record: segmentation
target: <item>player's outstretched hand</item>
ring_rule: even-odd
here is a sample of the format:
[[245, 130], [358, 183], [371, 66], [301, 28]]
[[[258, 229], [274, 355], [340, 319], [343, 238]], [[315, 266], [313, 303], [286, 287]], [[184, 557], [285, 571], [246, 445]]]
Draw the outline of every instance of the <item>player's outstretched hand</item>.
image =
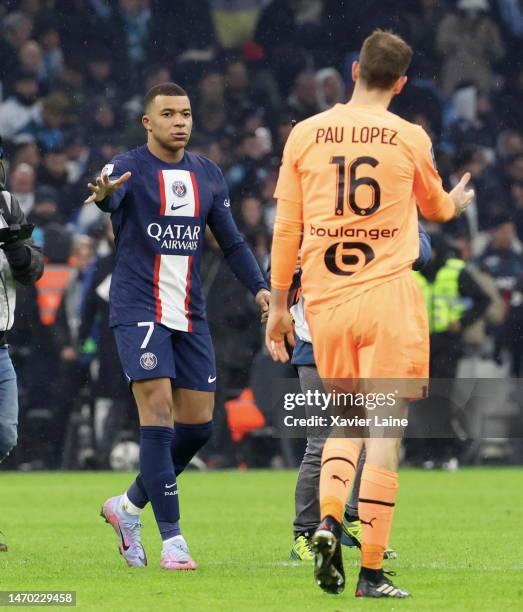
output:
[[265, 323], [268, 319], [269, 309], [270, 296], [270, 292], [265, 289], [260, 289], [257, 294], [255, 298], [256, 302], [260, 308], [261, 316], [261, 324]]
[[292, 318], [290, 314], [287, 310], [281, 310], [269, 309], [269, 313], [266, 331], [266, 346], [274, 361], [280, 361], [284, 363], [288, 361], [289, 357], [285, 344], [285, 337], [291, 346], [295, 346], [294, 327]]
[[468, 172], [463, 175], [463, 176], [459, 182], [449, 193], [455, 205], [456, 210], [455, 217], [460, 217], [472, 201], [475, 195], [473, 188], [468, 190], [465, 189], [472, 175]]
[[117, 179], [112, 182], [107, 175], [103, 174], [96, 178], [95, 184], [88, 183], [87, 187], [91, 190], [91, 195], [83, 202], [86, 204], [94, 202], [99, 202], [110, 196], [120, 188], [120, 186], [129, 180], [131, 176], [131, 172], [126, 172]]

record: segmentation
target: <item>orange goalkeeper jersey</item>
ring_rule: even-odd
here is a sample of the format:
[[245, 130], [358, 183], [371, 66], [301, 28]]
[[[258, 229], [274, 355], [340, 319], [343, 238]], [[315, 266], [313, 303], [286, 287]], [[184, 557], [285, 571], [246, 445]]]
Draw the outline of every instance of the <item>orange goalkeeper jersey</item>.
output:
[[326, 304], [334, 306], [380, 283], [409, 270], [419, 254], [417, 203], [426, 219], [445, 222], [453, 216], [455, 208], [450, 196], [443, 190], [440, 177], [434, 166], [431, 141], [423, 129], [386, 110], [348, 104], [337, 105], [296, 125], [293, 129], [286, 144], [275, 195], [278, 201], [273, 243], [271, 282], [274, 288], [287, 289], [290, 285], [294, 268], [298, 236], [303, 229], [301, 252], [303, 273], [302, 284], [308, 308]]

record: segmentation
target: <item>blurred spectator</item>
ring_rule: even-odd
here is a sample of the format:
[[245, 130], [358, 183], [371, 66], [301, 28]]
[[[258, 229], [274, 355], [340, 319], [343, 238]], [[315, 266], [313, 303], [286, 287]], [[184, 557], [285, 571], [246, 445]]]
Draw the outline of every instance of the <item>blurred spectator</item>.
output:
[[245, 294], [227, 265], [211, 231], [206, 231], [207, 248], [204, 250], [202, 266], [203, 276], [203, 292], [207, 303], [209, 327], [215, 343], [217, 382], [215, 402], [214, 422], [215, 426], [210, 448], [211, 453], [223, 456], [230, 438], [225, 420], [224, 402], [232, 396], [238, 395], [240, 390], [248, 386], [250, 369], [254, 357], [261, 347], [261, 335], [258, 321], [259, 317], [254, 300]]
[[491, 237], [487, 247], [479, 258], [480, 265], [490, 273], [495, 280], [497, 288], [508, 306], [511, 300], [511, 295], [518, 279], [523, 272], [523, 257], [521, 253], [521, 245], [517, 243], [515, 226], [508, 214], [500, 214], [493, 222], [490, 233]]
[[[452, 436], [451, 422], [453, 415], [449, 380], [456, 377], [459, 359], [463, 354], [463, 333], [484, 316], [492, 299], [468, 268], [465, 261], [456, 256], [446, 238], [441, 234], [433, 234], [431, 238], [432, 248], [432, 260], [420, 271], [414, 273], [422, 291], [427, 308], [430, 332], [430, 379], [447, 379], [445, 393], [437, 399], [437, 406], [431, 406], [431, 418], [436, 418], [438, 423], [435, 431], [446, 431], [448, 435], [444, 438], [434, 439], [412, 440], [410, 444], [412, 462], [430, 465], [446, 463], [451, 461], [456, 462], [459, 449], [457, 442]], [[435, 401], [434, 397], [427, 399], [428, 403]], [[428, 411], [430, 407], [423, 406]]]
[[239, 141], [239, 146], [237, 150], [238, 159], [229, 170], [226, 175], [230, 188], [233, 205], [233, 207], [236, 197], [240, 197], [247, 191], [252, 191], [253, 188], [257, 188], [261, 180], [265, 179], [266, 173], [262, 162], [268, 153], [267, 146], [268, 142], [267, 138], [268, 130], [261, 128], [255, 132], [246, 132]]
[[276, 80], [280, 89], [286, 97], [289, 93], [289, 85], [293, 83], [297, 75], [308, 67], [309, 57], [305, 47], [313, 41], [321, 41], [321, 3], [315, 0], [273, 0], [261, 11], [255, 33], [255, 39], [261, 46], [266, 57], [268, 58]]
[[492, 226], [493, 221], [498, 215], [506, 213], [508, 196], [494, 167], [488, 163], [487, 157], [482, 150], [474, 148], [467, 148], [462, 150], [456, 155], [453, 165], [455, 170], [450, 177], [450, 185], [454, 186], [465, 172], [471, 172], [471, 184], [475, 192], [475, 198], [463, 216], [449, 223], [444, 231], [448, 234], [461, 235], [464, 229], [472, 241], [474, 255], [485, 247], [485, 240], [483, 232]]
[[85, 280], [82, 292], [81, 322], [78, 331], [77, 344], [78, 350], [91, 355], [96, 354], [98, 362], [98, 373], [92, 382], [92, 392], [94, 404], [94, 432], [97, 466], [105, 469], [109, 467], [109, 456], [115, 439], [126, 422], [132, 401], [128, 384], [120, 367], [114, 337], [109, 324], [109, 292], [111, 277], [115, 262], [114, 239], [111, 225], [105, 219], [104, 230], [109, 248], [108, 254], [97, 257], [85, 274]]
[[37, 18], [42, 9], [42, 0], [20, 0], [19, 5], [20, 9], [24, 14], [33, 18]]
[[7, 140], [11, 140], [14, 142], [26, 142], [28, 141], [19, 135], [30, 122], [38, 117], [40, 106], [38, 98], [39, 92], [39, 87], [37, 82], [33, 75], [21, 72], [19, 72], [12, 76], [11, 87], [12, 93], [0, 106], [0, 136]]
[[288, 111], [296, 121], [300, 121], [311, 116], [320, 111], [317, 97], [315, 75], [309, 72], [302, 72], [297, 77], [295, 81], [294, 87], [287, 101]]
[[224, 75], [217, 71], [211, 71], [202, 77], [198, 85], [199, 97], [199, 101], [194, 109], [195, 113], [195, 128], [197, 131], [210, 136], [219, 134], [225, 129], [227, 118], [225, 103], [225, 82]]
[[267, 269], [267, 265], [268, 261], [267, 256], [269, 249], [269, 237], [264, 223], [262, 205], [260, 199], [252, 195], [247, 195], [242, 200], [240, 204], [240, 215], [238, 219], [238, 223], [240, 230], [244, 235], [248, 244], [250, 245], [260, 264], [263, 269]]
[[497, 24], [488, 16], [489, 6], [488, 0], [458, 0], [457, 4], [458, 12], [447, 14], [440, 23], [437, 32], [437, 47], [443, 58], [441, 77], [442, 88], [445, 94], [450, 94], [460, 85], [470, 82], [474, 83], [482, 92], [488, 92], [493, 84], [493, 70], [496, 62], [500, 61], [504, 56], [505, 50]]
[[254, 98], [255, 91], [250, 80], [246, 63], [241, 59], [237, 57], [233, 57], [228, 60], [225, 70], [225, 107], [228, 121], [233, 125], [235, 125], [256, 108], [256, 102]]
[[485, 358], [488, 354], [489, 347], [488, 330], [489, 326], [498, 326], [503, 323], [506, 313], [506, 306], [497, 288], [495, 281], [490, 273], [484, 267], [477, 265], [472, 261], [473, 257], [472, 245], [469, 239], [465, 237], [460, 237], [454, 240], [454, 245], [458, 251], [460, 256], [467, 264], [467, 271], [490, 298], [490, 303], [485, 313], [465, 329], [463, 335], [463, 349], [465, 354], [471, 357], [478, 357]]
[[0, 41], [0, 56], [2, 59], [0, 71], [0, 77], [3, 81], [9, 74], [16, 65], [19, 51], [22, 46], [30, 39], [33, 27], [33, 23], [31, 18], [21, 12], [12, 12], [4, 17], [2, 21], [2, 31]]
[[16, 149], [14, 154], [13, 165], [15, 167], [20, 164], [25, 163], [29, 165], [34, 169], [38, 168], [41, 162], [41, 157], [40, 152], [35, 142], [30, 142], [19, 145]]
[[[42, 186], [37, 188], [35, 195], [35, 199], [34, 204], [28, 219], [32, 223], [36, 226], [33, 234], [33, 238], [36, 244], [40, 246], [44, 246], [45, 240], [45, 231], [48, 225], [52, 225], [58, 227], [63, 227], [59, 225], [60, 219], [60, 214], [58, 200], [58, 194], [54, 188], [47, 186]], [[67, 233], [64, 227], [63, 232]]]
[[37, 24], [37, 38], [42, 51], [43, 67], [46, 80], [51, 84], [56, 83], [64, 70], [64, 55], [61, 47], [61, 43], [58, 25], [56, 20], [50, 16], [46, 16], [46, 18], [39, 20]]
[[484, 315], [490, 303], [490, 298], [471, 275], [464, 260], [457, 257], [448, 240], [441, 234], [431, 234], [432, 259], [421, 271], [414, 273], [423, 291], [428, 311], [431, 337], [430, 356], [430, 365], [431, 377], [451, 379], [455, 377], [458, 360], [461, 354], [461, 336], [464, 330]]
[[208, 60], [214, 56], [215, 34], [209, 7], [208, 0], [178, 0], [174, 2], [166, 2], [162, 0], [151, 0], [152, 20], [150, 30], [150, 60], [157, 62], [165, 61], [166, 57], [188, 56], [191, 51], [197, 50], [201, 53], [195, 57], [203, 57]]
[[126, 66], [126, 74], [115, 74], [115, 78], [129, 93], [139, 91], [143, 77], [147, 57], [151, 16], [150, 4], [149, 0], [118, 0], [110, 20], [111, 28], [111, 50], [114, 57], [114, 66]]
[[523, 181], [523, 152], [520, 152], [513, 155], [506, 160], [505, 169], [506, 167], [506, 178], [509, 185], [515, 181]]
[[456, 114], [456, 118], [448, 126], [443, 136], [445, 143], [452, 147], [454, 151], [459, 151], [465, 148], [474, 146], [495, 149], [499, 130], [498, 121], [490, 96], [484, 93], [479, 92], [475, 86], [459, 89], [453, 96], [453, 102]]
[[21, 163], [13, 169], [9, 177], [10, 191], [17, 200], [25, 216], [28, 217], [34, 205], [35, 199], [35, 172], [33, 167], [26, 163]]
[[66, 120], [69, 107], [68, 99], [61, 93], [57, 91], [45, 97], [42, 101], [40, 113], [29, 122], [19, 133], [21, 137], [26, 137], [36, 141], [39, 146], [45, 150], [48, 149], [59, 148], [64, 145], [64, 134], [63, 127]]
[[104, 98], [114, 102], [118, 101], [128, 93], [124, 87], [124, 83], [120, 83], [113, 71], [114, 63], [110, 50], [102, 45], [100, 45], [89, 49], [86, 59], [86, 79], [84, 85], [84, 92], [86, 100], [90, 101], [94, 98]]
[[39, 169], [38, 174], [38, 184], [48, 186], [53, 188], [57, 191], [68, 183], [67, 164], [67, 158], [64, 148], [52, 148], [45, 151], [43, 157], [42, 164]]
[[46, 76], [41, 47], [35, 40], [29, 40], [23, 44], [20, 48], [18, 56], [18, 66], [25, 73], [33, 75], [37, 81], [41, 84], [46, 80]]
[[57, 313], [57, 325], [61, 328], [58, 333], [62, 334], [63, 342], [63, 348], [60, 356], [63, 361], [72, 361], [78, 359], [77, 350], [81, 323], [80, 314], [84, 275], [87, 269], [92, 262], [95, 255], [94, 248], [94, 242], [90, 237], [83, 235], [75, 236], [72, 247], [71, 262], [75, 268], [74, 272], [65, 290], [63, 299]]
[[323, 68], [316, 73], [315, 77], [317, 90], [316, 95], [318, 106], [320, 110], [327, 110], [337, 103], [346, 102], [345, 89], [345, 85], [338, 71], [332, 68]]
[[107, 99], [99, 98], [92, 102], [90, 115], [91, 119], [88, 126], [88, 132], [93, 135], [90, 138], [90, 145], [94, 147], [100, 146], [106, 143], [111, 143], [118, 144], [121, 140], [120, 136], [121, 128], [117, 125], [115, 110], [113, 106]]
[[439, 70], [441, 61], [437, 51], [435, 38], [438, 27], [446, 13], [444, 2], [437, 0], [416, 0], [411, 10], [407, 11], [405, 18], [405, 35], [414, 52], [413, 60], [411, 66], [411, 73], [414, 77], [432, 80]]
[[86, 236], [77, 236], [73, 242], [70, 263], [73, 267], [60, 304], [57, 311], [56, 320], [53, 331], [59, 349], [58, 376], [60, 384], [56, 385], [52, 399], [54, 426], [49, 432], [54, 451], [51, 461], [52, 466], [58, 468], [62, 466], [62, 454], [65, 446], [64, 439], [72, 406], [71, 398], [78, 398], [80, 389], [88, 383], [88, 363], [82, 361], [78, 352], [78, 342], [80, 323], [80, 309], [85, 271], [93, 259], [94, 253], [94, 245], [92, 240]]
[[84, 88], [84, 84], [86, 80], [86, 72], [83, 63], [73, 57], [67, 57], [67, 61], [61, 74], [57, 86], [61, 92], [65, 94], [77, 111], [83, 108], [86, 101], [86, 92]]
[[503, 131], [499, 134], [497, 146], [497, 151], [500, 158], [499, 162], [504, 162], [506, 159], [523, 152], [523, 137], [520, 131], [508, 129]]
[[[218, 68], [210, 67], [202, 77], [198, 84], [198, 105], [203, 119], [207, 108], [211, 108], [217, 105], [225, 106], [225, 76]], [[234, 84], [228, 83], [229, 88], [234, 89]], [[244, 65], [242, 64], [240, 70], [243, 74]]]
[[521, 332], [516, 329], [521, 311], [517, 295], [523, 273], [523, 257], [521, 253], [521, 245], [516, 243], [516, 236], [515, 227], [509, 215], [501, 215], [494, 221], [491, 233], [491, 240], [484, 252], [479, 259], [480, 266], [489, 272], [494, 279], [497, 288], [509, 312], [506, 324], [493, 327], [494, 347], [494, 356], [499, 363], [503, 358], [502, 350], [508, 347], [512, 353], [511, 364], [514, 375], [519, 376], [521, 357], [515, 354], [520, 346]]
[[67, 170], [69, 178], [72, 183], [76, 183], [85, 174], [90, 154], [90, 149], [86, 144], [81, 131], [77, 130], [75, 131], [70, 131], [65, 138], [65, 149], [68, 160], [67, 165]]

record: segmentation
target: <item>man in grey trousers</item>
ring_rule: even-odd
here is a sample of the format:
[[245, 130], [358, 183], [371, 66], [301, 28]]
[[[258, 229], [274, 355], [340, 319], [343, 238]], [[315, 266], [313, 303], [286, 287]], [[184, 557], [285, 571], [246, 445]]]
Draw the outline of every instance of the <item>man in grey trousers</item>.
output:
[[[325, 438], [309, 436], [299, 471], [295, 494], [294, 544], [290, 555], [293, 560], [312, 560], [314, 556], [309, 545], [309, 540], [319, 523], [320, 515], [318, 492], [322, 454]], [[303, 297], [291, 310], [295, 323], [297, 341], [292, 358], [292, 364], [297, 368], [301, 390], [305, 394], [309, 391], [323, 391], [323, 386], [315, 364], [312, 345], [307, 324], [303, 315]], [[343, 527], [342, 543], [350, 547], [359, 547], [361, 538], [361, 525], [358, 514], [358, 502], [361, 474], [365, 460], [365, 448], [363, 448], [358, 461], [353, 489], [346, 506]], [[385, 554], [385, 558], [395, 558], [395, 552], [389, 549]]]

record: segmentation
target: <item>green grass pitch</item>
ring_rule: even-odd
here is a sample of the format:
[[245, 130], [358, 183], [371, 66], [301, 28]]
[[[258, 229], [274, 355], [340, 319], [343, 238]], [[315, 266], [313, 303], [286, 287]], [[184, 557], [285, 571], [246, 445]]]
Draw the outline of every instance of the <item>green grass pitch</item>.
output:
[[523, 469], [465, 469], [454, 473], [401, 471], [399, 503], [391, 542], [400, 556], [386, 565], [397, 572], [396, 583], [414, 593], [412, 600], [357, 600], [353, 597], [358, 554], [348, 549], [344, 553], [348, 585], [342, 596], [328, 596], [313, 584], [311, 565], [289, 562], [295, 471], [266, 471], [187, 473], [180, 477], [182, 528], [200, 568], [195, 572], [171, 572], [159, 569], [160, 539], [150, 510], [145, 511], [143, 536], [149, 559], [148, 568], [128, 569], [118, 554], [116, 536], [97, 514], [104, 499], [123, 490], [131, 476], [113, 473], [0, 473], [0, 529], [5, 533], [11, 551], [0, 554], [0, 590], [76, 590], [78, 608], [93, 610], [176, 610], [181, 612], [296, 611], [388, 610], [489, 611], [523, 610]]

